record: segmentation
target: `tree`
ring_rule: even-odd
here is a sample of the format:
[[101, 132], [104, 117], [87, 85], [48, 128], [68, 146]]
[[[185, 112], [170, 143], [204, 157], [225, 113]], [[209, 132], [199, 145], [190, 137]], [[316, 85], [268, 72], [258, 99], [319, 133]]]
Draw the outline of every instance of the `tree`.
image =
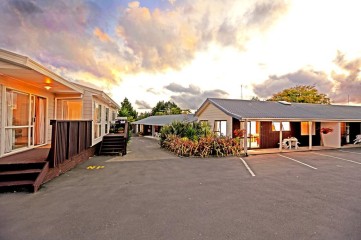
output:
[[151, 113], [153, 115], [164, 115], [181, 114], [182, 112], [182, 111], [174, 102], [166, 101], [168, 102], [161, 101], [160, 100], [152, 110]]
[[143, 112], [145, 113], [140, 113], [138, 116], [137, 120], [140, 120], [148, 117], [151, 116], [151, 112]]
[[301, 85], [294, 87], [285, 89], [275, 94], [269, 99], [266, 101], [283, 101], [301, 103], [307, 103], [326, 104], [330, 104], [330, 100], [327, 96], [326, 94], [320, 93], [318, 91], [315, 86], [305, 85]]
[[138, 113], [134, 110], [131, 104], [127, 98], [125, 98], [121, 104], [121, 108], [118, 113], [118, 116], [123, 117], [127, 117], [129, 122], [133, 121], [138, 118], [137, 117]]
[[256, 96], [254, 96], [249, 100], [254, 101], [262, 101]]

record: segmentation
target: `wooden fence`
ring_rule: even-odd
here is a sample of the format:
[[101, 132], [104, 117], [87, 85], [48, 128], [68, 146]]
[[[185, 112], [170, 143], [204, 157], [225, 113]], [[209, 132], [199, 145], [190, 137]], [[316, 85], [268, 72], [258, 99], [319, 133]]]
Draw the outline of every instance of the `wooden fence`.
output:
[[49, 164], [51, 168], [56, 167], [61, 164], [66, 160], [70, 159], [84, 151], [90, 147], [92, 142], [92, 120], [51, 120], [50, 123], [52, 126], [52, 134], [51, 147], [48, 158]]

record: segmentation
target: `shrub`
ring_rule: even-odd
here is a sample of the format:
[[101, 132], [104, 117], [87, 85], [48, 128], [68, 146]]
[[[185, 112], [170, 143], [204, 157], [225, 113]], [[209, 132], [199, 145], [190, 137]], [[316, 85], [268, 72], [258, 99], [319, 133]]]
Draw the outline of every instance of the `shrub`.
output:
[[174, 135], [178, 136], [182, 138], [185, 137], [191, 140], [195, 141], [199, 139], [201, 137], [207, 136], [211, 134], [210, 128], [208, 124], [201, 123], [195, 122], [191, 123], [181, 122], [174, 122], [170, 125], [163, 126], [160, 133], [160, 140], [161, 146], [168, 135]]
[[219, 157], [224, 156], [238, 156], [242, 154], [243, 147], [240, 144], [240, 138], [217, 137], [213, 136], [202, 137], [197, 140], [192, 140], [186, 137], [182, 138], [176, 135], [171, 134], [164, 140], [162, 146], [172, 152], [180, 156], [198, 156], [204, 158], [204, 157], [215, 156]]
[[[217, 137], [211, 132], [210, 127], [207, 123], [194, 123], [174, 122], [170, 125], [164, 126], [161, 131], [160, 140], [161, 147], [165, 148], [174, 153], [180, 156], [190, 156], [203, 157], [201, 158], [212, 156], [238, 156], [242, 154], [243, 146], [240, 138]], [[240, 130], [239, 133], [244, 133], [244, 130]]]

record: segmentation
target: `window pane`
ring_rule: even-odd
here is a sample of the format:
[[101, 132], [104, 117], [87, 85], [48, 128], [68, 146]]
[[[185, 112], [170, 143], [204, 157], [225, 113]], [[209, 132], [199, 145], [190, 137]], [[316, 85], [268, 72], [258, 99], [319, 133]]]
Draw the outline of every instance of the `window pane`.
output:
[[280, 122], [273, 122], [272, 125], [272, 130], [275, 131], [280, 131]]
[[214, 131], [217, 132], [220, 130], [220, 122], [219, 121], [215, 121], [214, 124]]
[[105, 121], [109, 121], [109, 108], [106, 108], [105, 117]]
[[78, 120], [82, 119], [82, 101], [80, 100], [67, 100], [63, 101], [63, 119], [66, 120]]
[[7, 88], [6, 95], [6, 106], [7, 104], [6, 113], [6, 126], [25, 126], [29, 125], [29, 95], [27, 94], [16, 92], [12, 90], [8, 89]]
[[228, 122], [224, 121], [219, 122], [221, 123], [221, 136], [226, 136], [227, 134], [227, 130], [226, 132], [227, 128], [227, 123]]
[[[309, 123], [307, 122], [301, 122], [301, 135], [309, 135]], [[312, 126], [312, 135], [315, 135], [315, 123], [313, 123]]]
[[282, 122], [282, 130], [285, 131], [290, 131], [291, 130], [290, 127], [290, 122]]
[[28, 147], [28, 129], [26, 126], [26, 128], [6, 129], [5, 130], [5, 153], [11, 152], [11, 151], [19, 148]]

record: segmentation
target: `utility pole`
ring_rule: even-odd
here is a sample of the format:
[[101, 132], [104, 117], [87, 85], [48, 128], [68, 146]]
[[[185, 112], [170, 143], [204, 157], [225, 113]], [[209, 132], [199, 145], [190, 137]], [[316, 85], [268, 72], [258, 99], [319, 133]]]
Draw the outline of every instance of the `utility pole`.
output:
[[243, 85], [241, 85], [241, 98], [243, 101]]

